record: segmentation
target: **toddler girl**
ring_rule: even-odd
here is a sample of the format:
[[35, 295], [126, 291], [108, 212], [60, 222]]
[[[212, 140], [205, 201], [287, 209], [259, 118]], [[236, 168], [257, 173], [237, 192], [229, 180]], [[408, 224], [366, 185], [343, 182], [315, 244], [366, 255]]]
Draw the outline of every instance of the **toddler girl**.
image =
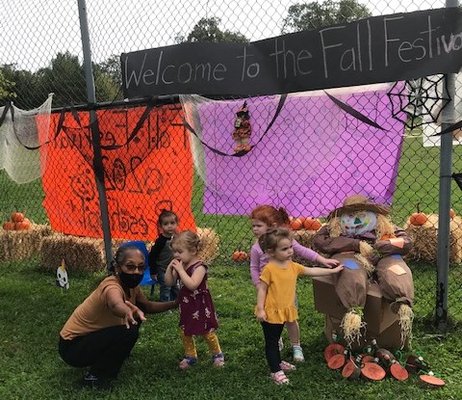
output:
[[[251, 214], [252, 226], [253, 233], [257, 239], [250, 252], [250, 271], [253, 284], [257, 287], [260, 281], [260, 275], [263, 268], [268, 262], [268, 257], [263, 251], [258, 242], [258, 239], [270, 229], [289, 225], [289, 216], [284, 208], [277, 209], [270, 205], [260, 205], [253, 210]], [[299, 244], [296, 240], [292, 240], [294, 254], [300, 257], [324, 267], [331, 268], [335, 267], [339, 265], [339, 261], [332, 259], [327, 259], [314, 251]], [[293, 352], [293, 360], [296, 362], [303, 362], [304, 358], [303, 351], [300, 345], [300, 331], [298, 321], [295, 320], [287, 323], [287, 329]], [[279, 345], [282, 349], [282, 338]], [[294, 296], [294, 304], [296, 300]]]
[[284, 228], [278, 228], [260, 236], [259, 241], [260, 247], [269, 255], [269, 261], [262, 271], [257, 289], [257, 303], [255, 315], [262, 325], [265, 341], [265, 353], [271, 373], [271, 377], [276, 384], [286, 384], [290, 382], [284, 372], [295, 370], [295, 366], [285, 361], [281, 361], [280, 351], [278, 347], [278, 342], [282, 332], [284, 324], [297, 321], [298, 312], [294, 302], [296, 290], [296, 283], [298, 275], [319, 276], [333, 274], [342, 270], [343, 266], [337, 266], [331, 269], [311, 267], [305, 267], [292, 261], [292, 257], [294, 253], [293, 242], [290, 231]]
[[172, 247], [174, 259], [167, 267], [165, 279], [167, 285], [171, 285], [178, 279], [182, 282], [178, 296], [180, 311], [180, 328], [184, 349], [184, 357], [178, 366], [182, 369], [186, 369], [193, 365], [197, 362], [197, 353], [194, 336], [199, 335], [204, 337], [212, 354], [213, 365], [221, 368], [224, 364], [224, 357], [215, 331], [218, 326], [214, 305], [207, 284], [207, 267], [199, 257], [200, 241], [198, 235], [190, 231], [184, 231], [172, 239]]

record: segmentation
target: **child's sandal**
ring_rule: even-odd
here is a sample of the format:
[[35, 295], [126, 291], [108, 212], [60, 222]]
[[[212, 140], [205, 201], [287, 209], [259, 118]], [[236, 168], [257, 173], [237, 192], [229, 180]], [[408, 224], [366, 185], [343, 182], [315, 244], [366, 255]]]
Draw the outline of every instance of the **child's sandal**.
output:
[[179, 364], [179, 368], [183, 370], [190, 368], [192, 365], [196, 364], [197, 360], [197, 358], [188, 356], [185, 356], [180, 362]]
[[284, 371], [280, 370], [280, 371], [273, 373], [271, 373], [271, 377], [274, 383], [278, 385], [289, 384], [289, 380], [285, 374]]
[[296, 370], [296, 366], [285, 361], [281, 361], [281, 363], [279, 365], [282, 371], [287, 372], [291, 371]]
[[220, 368], [224, 366], [225, 362], [223, 353], [220, 352], [212, 356], [213, 364], [215, 367]]

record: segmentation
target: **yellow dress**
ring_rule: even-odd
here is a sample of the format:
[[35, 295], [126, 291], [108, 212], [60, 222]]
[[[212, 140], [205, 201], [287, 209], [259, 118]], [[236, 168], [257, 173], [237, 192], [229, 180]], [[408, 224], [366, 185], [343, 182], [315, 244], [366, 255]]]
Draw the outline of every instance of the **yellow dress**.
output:
[[264, 267], [259, 279], [268, 285], [267, 294], [264, 307], [266, 314], [267, 322], [275, 324], [280, 324], [294, 321], [298, 319], [298, 312], [295, 305], [296, 287], [296, 282], [299, 275], [303, 273], [305, 267], [292, 261], [285, 267], [283, 267], [271, 262]]

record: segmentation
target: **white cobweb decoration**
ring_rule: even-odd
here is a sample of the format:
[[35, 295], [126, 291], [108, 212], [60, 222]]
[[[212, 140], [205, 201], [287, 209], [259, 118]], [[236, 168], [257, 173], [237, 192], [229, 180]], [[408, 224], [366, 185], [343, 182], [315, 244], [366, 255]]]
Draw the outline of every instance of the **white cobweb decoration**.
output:
[[[46, 144], [48, 140], [52, 99], [53, 94], [50, 94], [47, 99], [40, 107], [30, 110], [22, 110], [16, 107], [12, 104], [6, 111], [5, 117], [0, 127], [0, 170], [4, 169], [10, 178], [16, 183], [21, 184], [30, 182], [40, 177], [46, 160]], [[4, 114], [6, 105], [5, 107], [0, 107], [0, 116]]]

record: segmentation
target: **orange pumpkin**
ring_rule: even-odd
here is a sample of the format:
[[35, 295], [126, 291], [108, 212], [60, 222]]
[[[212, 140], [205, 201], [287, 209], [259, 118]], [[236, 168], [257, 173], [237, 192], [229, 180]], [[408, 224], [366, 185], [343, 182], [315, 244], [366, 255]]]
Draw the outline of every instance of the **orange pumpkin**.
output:
[[29, 219], [28, 218], [24, 218], [23, 220], [14, 224], [16, 230], [27, 230], [31, 228], [31, 223]]
[[15, 223], [11, 221], [7, 221], [3, 223], [3, 229], [6, 230], [14, 230], [15, 228]]
[[414, 212], [410, 217], [410, 223], [415, 226], [421, 226], [426, 223], [428, 219], [426, 215], [427, 214], [425, 214], [421, 212]]
[[295, 218], [290, 222], [290, 226], [292, 230], [298, 230], [302, 229], [303, 225], [303, 220], [300, 218]]
[[449, 214], [450, 214], [450, 218], [453, 219], [454, 219], [454, 218], [456, 215], [455, 211], [451, 208]]
[[22, 222], [24, 219], [24, 214], [20, 212], [13, 212], [11, 215], [11, 221], [17, 223]]
[[320, 229], [322, 225], [321, 226], [321, 222], [317, 219], [308, 217], [309, 218], [306, 218], [303, 224], [304, 228], [307, 230], [316, 231]]
[[248, 258], [248, 256], [246, 252], [245, 251], [235, 250], [232, 254], [231, 258], [232, 258], [233, 261], [238, 262], [242, 262], [247, 260]]

